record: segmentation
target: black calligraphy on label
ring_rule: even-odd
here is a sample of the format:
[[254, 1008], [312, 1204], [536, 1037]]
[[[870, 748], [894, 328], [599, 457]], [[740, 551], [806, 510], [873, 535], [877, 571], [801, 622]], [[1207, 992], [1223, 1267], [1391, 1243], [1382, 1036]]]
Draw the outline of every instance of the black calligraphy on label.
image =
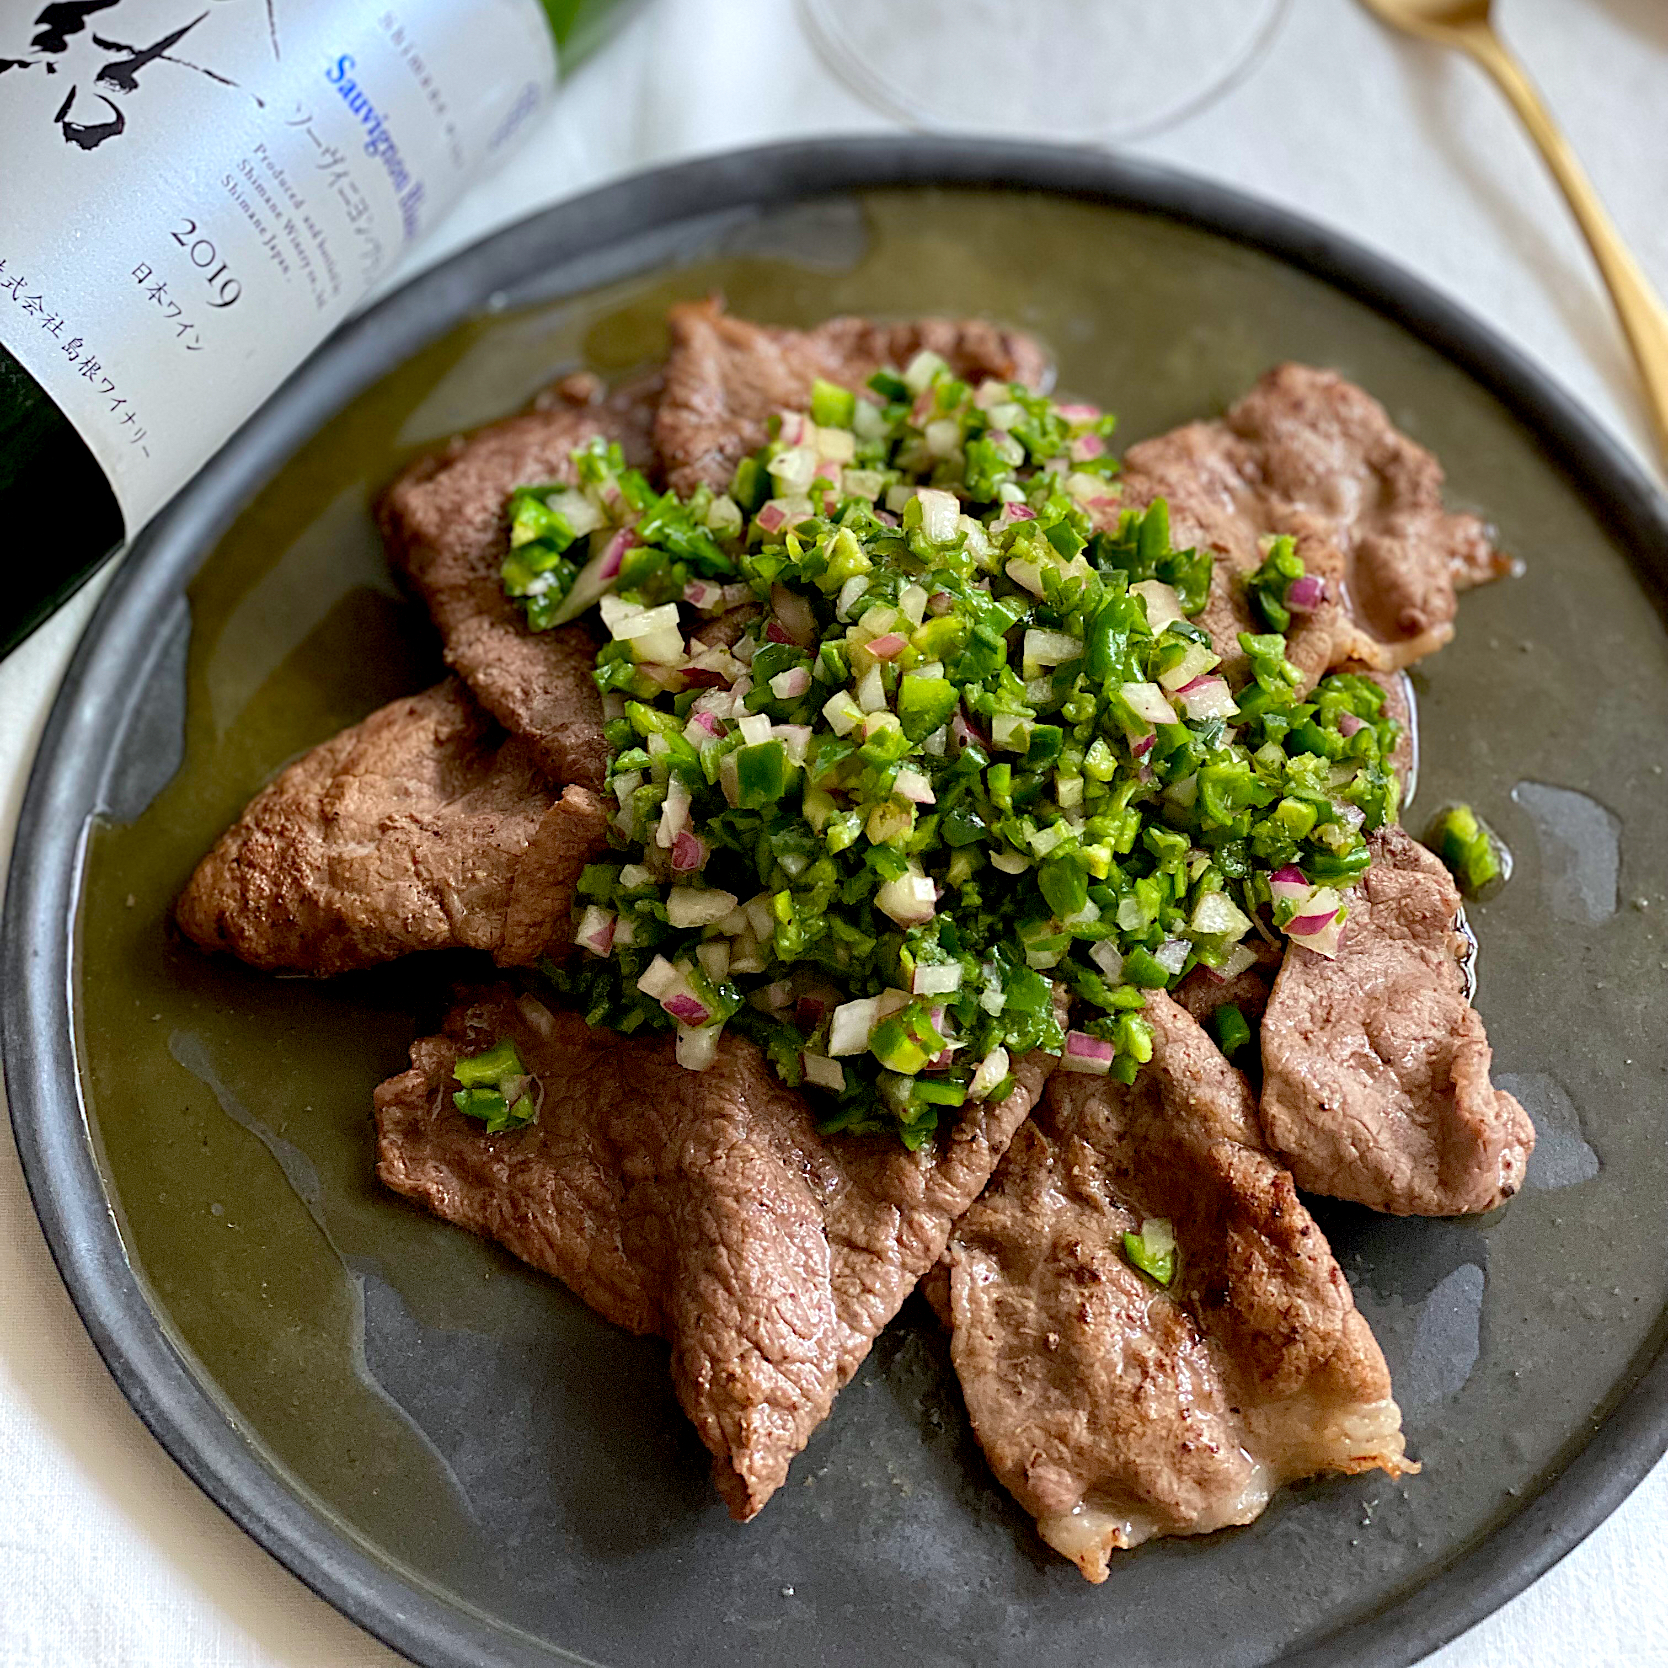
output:
[[[263, 108], [265, 102], [211, 66], [178, 55], [175, 50], [209, 14], [203, 9], [147, 44], [123, 39], [99, 30], [116, 21], [124, 0], [54, 0], [36, 12], [26, 53], [19, 56], [0, 56], [0, 76], [17, 71], [37, 71], [48, 77], [64, 76], [70, 85], [51, 118], [67, 144], [89, 152], [127, 131], [128, 112], [123, 106], [141, 91], [141, 77], [160, 63], [245, 93]], [[91, 21], [98, 14], [107, 14], [96, 30]], [[277, 54], [275, 28], [271, 48]]]

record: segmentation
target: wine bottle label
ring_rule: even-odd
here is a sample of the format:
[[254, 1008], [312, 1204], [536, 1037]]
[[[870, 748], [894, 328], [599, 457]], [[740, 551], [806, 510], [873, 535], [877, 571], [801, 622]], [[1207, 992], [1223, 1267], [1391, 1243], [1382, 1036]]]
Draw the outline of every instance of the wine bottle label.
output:
[[555, 48], [537, 0], [23, 0], [0, 7], [0, 339], [75, 425], [110, 478], [131, 537], [331, 330], [549, 98], [555, 82]]

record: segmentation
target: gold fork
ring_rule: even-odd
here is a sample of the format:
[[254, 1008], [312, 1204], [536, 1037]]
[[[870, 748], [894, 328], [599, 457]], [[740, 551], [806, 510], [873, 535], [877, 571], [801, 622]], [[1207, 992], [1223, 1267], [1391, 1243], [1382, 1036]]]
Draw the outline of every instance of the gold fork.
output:
[[1492, 27], [1490, 0], [1361, 0], [1364, 5], [1387, 25], [1468, 54], [1494, 78], [1521, 118], [1566, 197], [1606, 283], [1637, 362], [1664, 459], [1668, 462], [1668, 313], [1617, 230], [1572, 151], [1525, 72]]

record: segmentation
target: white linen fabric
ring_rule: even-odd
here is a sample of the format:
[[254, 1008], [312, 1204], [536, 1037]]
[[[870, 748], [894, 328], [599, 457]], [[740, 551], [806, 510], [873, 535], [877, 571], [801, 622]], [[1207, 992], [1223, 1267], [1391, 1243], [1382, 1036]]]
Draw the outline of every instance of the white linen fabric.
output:
[[[1505, 107], [1474, 68], [1437, 51], [1390, 37], [1349, 0], [1297, 0], [1265, 61], [1219, 103], [1137, 149], [1297, 208], [1396, 258], [1485, 316], [1548, 369], [1645, 459], [1650, 441], [1626, 349], [1571, 220]], [[33, 1217], [6, 1124], [0, 1145], [0, 1668], [313, 1668], [388, 1668], [399, 1659], [325, 1606], [221, 1516], [154, 1443], [120, 1396], [76, 1320]], [[788, 136], [888, 129], [815, 58], [790, 0], [658, 0], [576, 77], [528, 144], [462, 203], [421, 253], [422, 264], [556, 199], [659, 162]], [[1668, 5], [1658, 0], [1502, 0], [1503, 28], [1527, 59], [1646, 270], [1668, 291]], [[1440, 1668], [1668, 1668], [1668, 1463], [1600, 1531], [1515, 1602], [1429, 1660]], [[27, 769], [56, 685], [101, 586], [93, 586], [0, 667], [0, 861], [8, 850]]]

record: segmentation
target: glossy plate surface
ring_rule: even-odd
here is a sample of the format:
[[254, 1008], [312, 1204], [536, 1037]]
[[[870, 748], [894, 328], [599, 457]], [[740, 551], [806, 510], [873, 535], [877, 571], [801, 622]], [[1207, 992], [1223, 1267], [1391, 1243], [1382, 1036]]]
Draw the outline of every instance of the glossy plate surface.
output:
[[[1552, 387], [1479, 326], [1393, 267], [1306, 223], [1182, 176], [1080, 152], [953, 141], [850, 140], [729, 155], [632, 179], [513, 227], [414, 283], [335, 338], [232, 442], [131, 553], [82, 644], [47, 733], [18, 834], [0, 962], [7, 1086], [20, 1149], [49, 1242], [89, 1329], [125, 1392], [171, 1453], [236, 1520], [335, 1605], [423, 1664], [1089, 1664], [1409, 1664], [1526, 1584], [1610, 1511], [1662, 1451], [1668, 1430], [1664, 946], [1667, 519], [1644, 479]], [[371, 495], [412, 449], [519, 405], [549, 376], [586, 365], [613, 376], [661, 353], [666, 303], [720, 288], [743, 315], [806, 324], [838, 311], [984, 313], [1039, 332], [1059, 357], [1062, 388], [1118, 410], [1126, 442], [1222, 407], [1280, 358], [1330, 363], [1359, 380], [1448, 465], [1452, 501], [1491, 517], [1526, 573], [1463, 600], [1456, 643], [1419, 669], [1424, 765], [1410, 824], [1464, 795], [1503, 832], [1519, 859], [1515, 881], [1473, 915], [1497, 1075], [1529, 1105], [1541, 1134], [1528, 1190], [1481, 1222], [1400, 1221], [1316, 1207], [1389, 1358], [1422, 1476], [1325, 1481], [1286, 1492], [1254, 1527], [1124, 1555], [1098, 1590], [1044, 1548], [981, 1463], [934, 1322], [912, 1300], [758, 1521], [732, 1525], [669, 1389], [662, 1346], [608, 1328], [555, 1284], [379, 1191], [372, 1176], [369, 1095], [468, 964], [441, 957], [326, 985], [271, 980], [197, 954], [166, 932], [168, 903], [214, 835], [287, 758], [440, 671], [433, 634], [388, 580], [367, 510]]]

